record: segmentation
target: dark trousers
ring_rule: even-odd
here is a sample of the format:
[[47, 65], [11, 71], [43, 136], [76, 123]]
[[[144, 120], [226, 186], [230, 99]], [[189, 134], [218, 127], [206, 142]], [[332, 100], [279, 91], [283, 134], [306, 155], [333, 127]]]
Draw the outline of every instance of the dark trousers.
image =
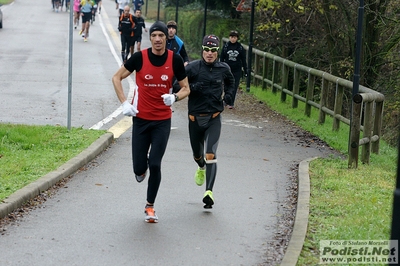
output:
[[130, 52], [130, 49], [133, 37], [127, 35], [121, 34], [121, 44], [122, 48], [121, 51], [122, 61], [127, 60], [127, 58]]
[[[189, 134], [191, 146], [194, 158], [197, 164], [201, 167], [203, 167], [205, 163], [205, 153], [209, 153], [214, 154], [214, 159], [218, 159], [216, 153], [218, 147], [221, 130], [221, 114], [212, 119], [212, 113], [208, 116], [196, 116], [194, 122], [189, 118]], [[217, 163], [206, 163], [206, 190], [212, 190], [215, 181], [217, 169]]]
[[237, 90], [238, 90], [240, 81], [242, 77], [242, 70], [240, 69], [241, 70], [233, 71], [232, 72], [233, 76], [234, 74], [235, 83], [235, 87], [232, 97], [232, 106], [234, 106], [234, 103], [236, 98]]
[[161, 162], [166, 149], [170, 133], [171, 125], [171, 119], [156, 121], [146, 120], [134, 117], [133, 119], [132, 134], [132, 150], [133, 170], [136, 175], [143, 175], [149, 167], [149, 173], [147, 195], [147, 201], [150, 203], [154, 203], [157, 195], [161, 180]]

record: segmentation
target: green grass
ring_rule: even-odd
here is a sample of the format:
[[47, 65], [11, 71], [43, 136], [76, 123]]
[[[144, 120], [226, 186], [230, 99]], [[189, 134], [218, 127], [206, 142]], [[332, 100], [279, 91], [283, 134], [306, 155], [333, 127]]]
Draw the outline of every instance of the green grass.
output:
[[[398, 151], [381, 140], [380, 155], [372, 154], [369, 165], [364, 165], [359, 162], [357, 169], [349, 169], [347, 160], [335, 158], [316, 159], [310, 163], [310, 173], [311, 191], [309, 223], [305, 242], [297, 265], [317, 265], [319, 261], [319, 240], [388, 240], [390, 236], [393, 196], [395, 185]], [[332, 119], [327, 115], [325, 124], [318, 125], [318, 110], [313, 109], [311, 118], [307, 118], [304, 114], [304, 103], [300, 102], [297, 109], [290, 108], [292, 99], [289, 95], [283, 104], [280, 100], [280, 94], [274, 94], [269, 90], [264, 90], [252, 86], [249, 92], [266, 103], [270, 108], [284, 115], [289, 119], [304, 129], [312, 133], [328, 143], [332, 147], [346, 155], [349, 135], [349, 126], [342, 123], [339, 132], [332, 132]]]
[[3, 5], [8, 4], [14, 1], [12, 0], [0, 0], [0, 5]]
[[78, 154], [85, 149], [98, 138], [106, 131], [90, 130], [79, 128], [73, 128], [69, 131], [66, 127], [42, 126], [14, 125], [15, 124], [0, 124], [0, 202], [17, 190], [36, 180], [42, 176], [56, 169], [64, 163]]
[[393, 193], [394, 187], [394, 169], [386, 169], [381, 165], [362, 165], [356, 170], [347, 168], [347, 163], [339, 160], [329, 160], [319, 159], [310, 164], [311, 193], [309, 224], [305, 243], [297, 265], [316, 265], [319, 260], [319, 240], [388, 240], [390, 235]]

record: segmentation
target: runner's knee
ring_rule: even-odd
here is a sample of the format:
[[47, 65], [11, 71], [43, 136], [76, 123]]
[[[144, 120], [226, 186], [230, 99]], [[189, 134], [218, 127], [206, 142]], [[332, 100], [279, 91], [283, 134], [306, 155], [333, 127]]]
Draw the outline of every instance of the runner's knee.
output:
[[208, 164], [212, 164], [217, 162], [217, 159], [215, 159], [215, 154], [211, 153], [207, 153], [206, 156], [206, 163]]
[[213, 153], [207, 153], [206, 156], [206, 160], [213, 160], [215, 156], [214, 155]]

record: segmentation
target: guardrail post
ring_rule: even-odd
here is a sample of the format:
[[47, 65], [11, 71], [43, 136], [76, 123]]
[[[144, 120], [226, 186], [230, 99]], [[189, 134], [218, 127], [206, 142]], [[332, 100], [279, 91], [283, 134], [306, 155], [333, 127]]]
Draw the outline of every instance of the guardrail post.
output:
[[373, 135], [377, 135], [379, 137], [378, 140], [372, 143], [372, 152], [376, 154], [379, 154], [379, 149], [381, 134], [382, 123], [383, 109], [383, 101], [378, 101], [380, 102], [375, 102], [375, 115], [374, 124]]
[[274, 57], [273, 64], [273, 72], [271, 80], [272, 80], [272, 91], [275, 95], [277, 92], [277, 88], [275, 86], [276, 82], [278, 78], [278, 71], [279, 69], [277, 61], [276, 61]]
[[310, 117], [311, 115], [311, 109], [312, 107], [309, 103], [309, 101], [312, 101], [314, 96], [315, 78], [315, 76], [311, 74], [311, 69], [309, 69], [308, 74], [307, 90], [306, 95], [305, 116]]
[[357, 168], [358, 166], [359, 141], [360, 135], [361, 114], [362, 100], [362, 96], [358, 94], [356, 94], [353, 98], [352, 112], [352, 117], [350, 127], [350, 135], [348, 148], [349, 152], [349, 156], [348, 167], [351, 168]]
[[[300, 71], [296, 69], [297, 63], [294, 67], [293, 80], [294, 78], [293, 89], [293, 95], [298, 95], [299, 93], [300, 75]], [[292, 108], [297, 108], [298, 106], [298, 99], [295, 97], [293, 97], [292, 100]]]
[[372, 131], [372, 127], [373, 119], [372, 121], [373, 102], [366, 102], [365, 104], [364, 119], [364, 123], [363, 138], [365, 138], [369, 140], [368, 142], [363, 145], [362, 144], [361, 162], [367, 164], [371, 163], [370, 162], [371, 144]]
[[332, 130], [334, 131], [338, 131], [340, 127], [340, 119], [337, 118], [336, 115], [341, 115], [342, 110], [343, 100], [344, 88], [338, 84], [338, 80], [337, 78], [336, 84], [335, 103], [334, 110], [334, 114]]
[[286, 100], [286, 93], [282, 90], [287, 89], [288, 89], [288, 83], [289, 71], [289, 67], [285, 65], [285, 61], [286, 61], [285, 59], [282, 65], [282, 78], [281, 87], [282, 85], [281, 94], [281, 102], [285, 102]]
[[262, 90], [265, 90], [267, 86], [267, 80], [266, 82], [268, 74], [269, 60], [266, 56], [266, 54], [264, 51], [263, 58], [263, 62], [262, 79]]
[[318, 123], [320, 124], [324, 124], [325, 120], [325, 112], [321, 109], [324, 107], [326, 107], [328, 92], [329, 81], [322, 77], [322, 84], [321, 93], [320, 106]]
[[255, 84], [255, 86], [259, 86], [259, 82], [260, 83], [258, 79], [254, 77], [256, 77], [256, 75], [258, 75], [260, 67], [260, 56], [256, 53], [253, 55], [255, 56], [254, 71], [254, 75], [253, 84]]

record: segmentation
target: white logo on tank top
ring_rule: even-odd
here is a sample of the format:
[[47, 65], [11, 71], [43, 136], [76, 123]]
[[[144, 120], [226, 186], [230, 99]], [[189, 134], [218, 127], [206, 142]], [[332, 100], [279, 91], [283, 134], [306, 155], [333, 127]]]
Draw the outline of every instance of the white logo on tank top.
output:
[[147, 80], [149, 80], [153, 79], [153, 76], [149, 74], [147, 74], [147, 76], [146, 74], [144, 78]]

